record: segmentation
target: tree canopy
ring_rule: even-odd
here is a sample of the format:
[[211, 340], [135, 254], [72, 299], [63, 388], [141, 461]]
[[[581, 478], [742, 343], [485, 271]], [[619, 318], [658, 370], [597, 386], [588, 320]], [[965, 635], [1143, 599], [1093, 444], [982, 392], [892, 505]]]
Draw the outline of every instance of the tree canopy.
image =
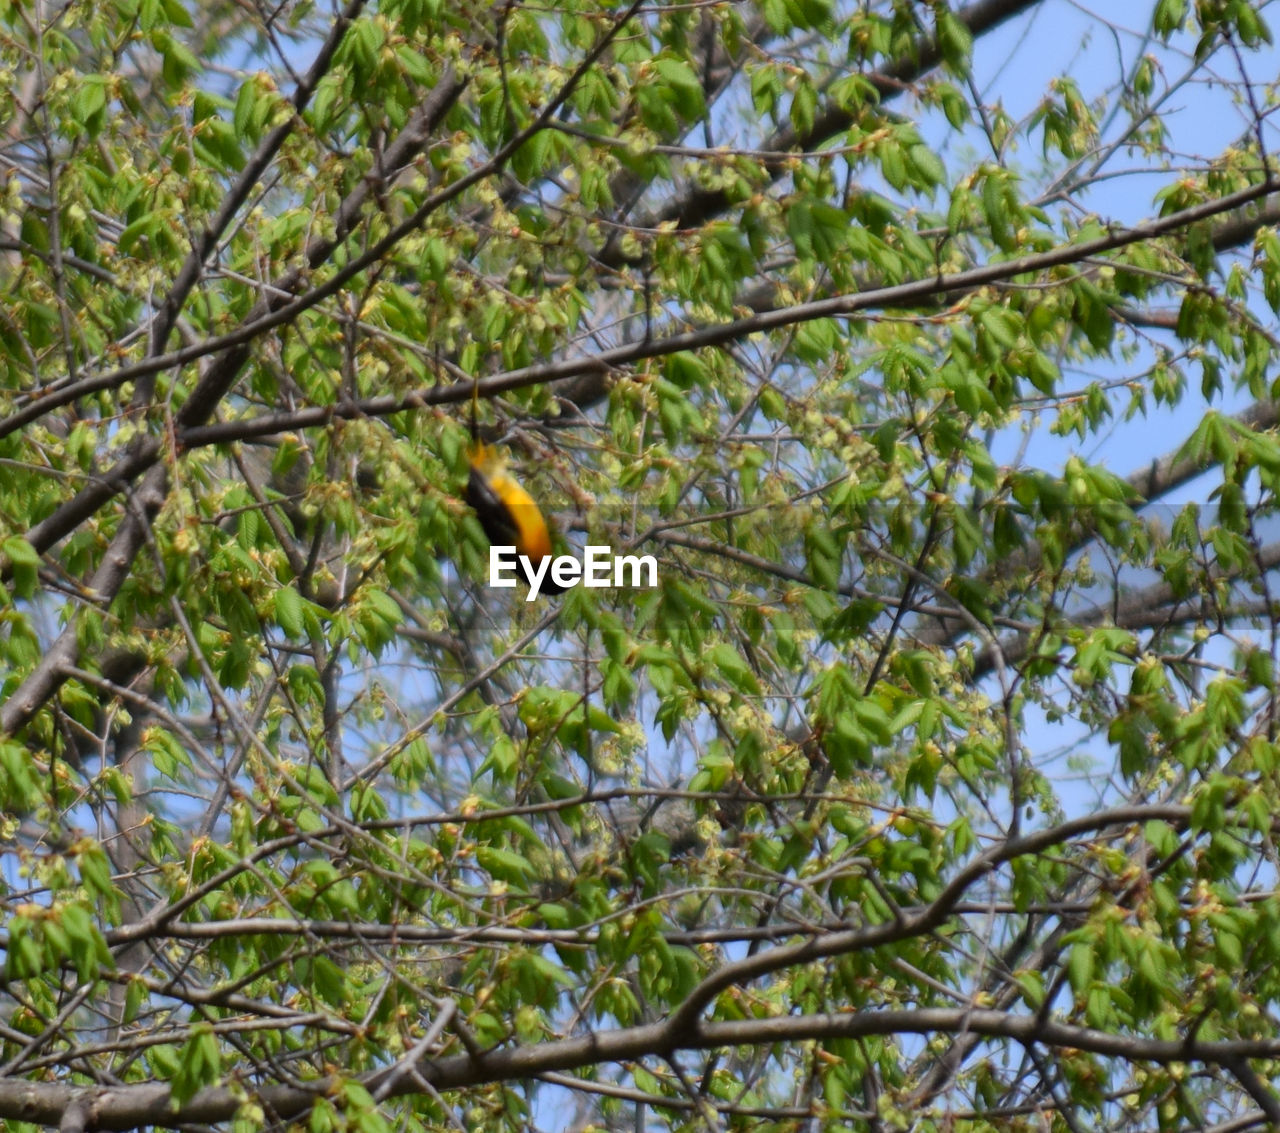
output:
[[[1280, 1125], [1280, 755], [1276, 383], [1280, 282], [1270, 3], [1162, 0], [1111, 14], [1053, 0], [704, 0], [682, 3], [174, 0], [0, 0], [0, 283], [0, 948], [0, 1116], [14, 1127], [399, 1130], [1240, 1130]], [[464, 498], [473, 428], [541, 505], [563, 554], [595, 545], [657, 561], [657, 584], [529, 593], [488, 586], [489, 543]]]

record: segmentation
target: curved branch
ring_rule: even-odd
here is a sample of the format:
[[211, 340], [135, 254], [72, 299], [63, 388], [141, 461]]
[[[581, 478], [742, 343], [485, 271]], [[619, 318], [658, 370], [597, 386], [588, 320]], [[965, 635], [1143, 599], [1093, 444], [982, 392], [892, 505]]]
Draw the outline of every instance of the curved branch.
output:
[[813, 940], [807, 940], [754, 953], [724, 966], [703, 980], [668, 1021], [676, 1034], [698, 1031], [701, 1013], [720, 992], [781, 969], [875, 947], [931, 931], [946, 921], [968, 888], [1003, 864], [1042, 850], [1076, 835], [1114, 825], [1124, 825], [1153, 818], [1185, 818], [1189, 808], [1171, 804], [1120, 807], [1083, 816], [999, 844], [962, 867], [932, 903], [916, 911], [897, 910], [897, 919], [880, 925], [861, 926]]

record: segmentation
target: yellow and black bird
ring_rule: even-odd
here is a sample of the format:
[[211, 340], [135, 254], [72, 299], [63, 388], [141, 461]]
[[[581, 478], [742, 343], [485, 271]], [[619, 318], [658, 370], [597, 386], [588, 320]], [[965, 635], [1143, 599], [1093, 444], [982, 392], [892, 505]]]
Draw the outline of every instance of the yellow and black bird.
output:
[[[468, 457], [470, 467], [465, 498], [474, 510], [488, 540], [493, 546], [514, 546], [517, 553], [517, 565], [526, 582], [533, 587], [534, 581], [526, 565], [526, 561], [539, 571], [541, 562], [553, 554], [550, 531], [538, 505], [507, 469], [504, 457], [495, 449], [479, 440], [473, 399], [472, 414], [472, 442]], [[538, 586], [539, 593], [560, 594], [565, 588], [556, 584], [547, 569]]]

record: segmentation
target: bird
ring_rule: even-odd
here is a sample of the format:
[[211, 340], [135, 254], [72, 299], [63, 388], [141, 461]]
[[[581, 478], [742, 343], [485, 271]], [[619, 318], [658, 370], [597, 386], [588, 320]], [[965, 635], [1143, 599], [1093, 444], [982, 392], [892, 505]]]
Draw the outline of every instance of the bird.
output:
[[[520, 573], [531, 587], [535, 585], [529, 565], [539, 572], [542, 561], [553, 554], [549, 528], [537, 503], [509, 471], [504, 457], [498, 450], [479, 439], [473, 398], [471, 430], [472, 438], [468, 456], [469, 472], [465, 498], [473, 509], [490, 544], [496, 546], [515, 546]], [[560, 594], [565, 588], [555, 582], [547, 569], [537, 586], [539, 593]]]

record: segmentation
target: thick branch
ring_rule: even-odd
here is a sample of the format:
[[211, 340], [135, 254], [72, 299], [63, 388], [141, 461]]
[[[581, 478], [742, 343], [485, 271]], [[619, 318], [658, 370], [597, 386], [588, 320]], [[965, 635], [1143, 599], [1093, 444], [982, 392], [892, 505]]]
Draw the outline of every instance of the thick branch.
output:
[[[475, 1057], [467, 1053], [437, 1060], [424, 1056], [411, 1073], [401, 1073], [387, 1096], [457, 1089], [669, 1053], [674, 1051], [895, 1035], [975, 1034], [1022, 1043], [1081, 1050], [1107, 1057], [1164, 1064], [1192, 1061], [1238, 1068], [1245, 1059], [1280, 1057], [1280, 1039], [1166, 1040], [1111, 1033], [1037, 1017], [971, 1008], [929, 1008], [791, 1016], [707, 1023], [686, 1032], [676, 1032], [673, 1020], [543, 1043], [494, 1050]], [[242, 1088], [217, 1087], [200, 1091], [184, 1105], [173, 1107], [167, 1086], [154, 1084], [82, 1089], [60, 1084], [0, 1082], [0, 1116], [56, 1126], [72, 1106], [83, 1106], [94, 1129], [128, 1130], [149, 1124], [169, 1128], [230, 1120], [242, 1102]], [[256, 1094], [266, 1110], [284, 1120], [307, 1112], [318, 1097], [330, 1094], [339, 1083], [326, 1077], [307, 1086], [271, 1085]], [[375, 1091], [394, 1068], [364, 1077], [365, 1086]]]

